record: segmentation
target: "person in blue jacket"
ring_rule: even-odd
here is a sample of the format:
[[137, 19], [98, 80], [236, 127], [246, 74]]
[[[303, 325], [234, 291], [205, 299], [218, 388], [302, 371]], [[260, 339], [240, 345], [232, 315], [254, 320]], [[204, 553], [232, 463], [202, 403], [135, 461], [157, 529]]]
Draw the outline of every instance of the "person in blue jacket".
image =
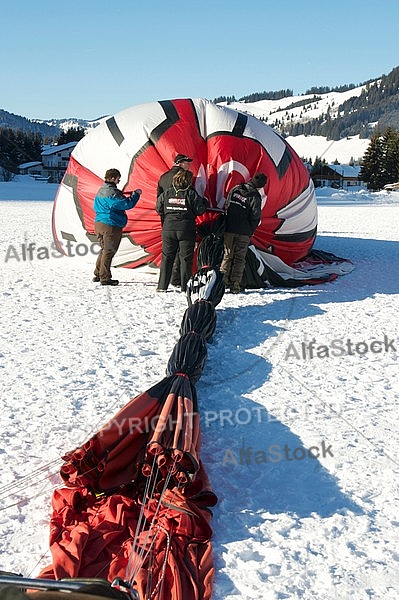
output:
[[122, 231], [127, 222], [127, 216], [125, 211], [133, 208], [137, 203], [141, 194], [141, 190], [136, 189], [128, 199], [117, 187], [121, 177], [121, 173], [116, 169], [108, 169], [105, 174], [104, 182], [96, 194], [94, 201], [94, 209], [96, 214], [95, 221], [95, 231], [98, 240], [101, 246], [101, 251], [98, 256], [95, 268], [93, 281], [102, 283], [100, 285], [109, 285], [113, 286], [118, 285], [119, 281], [111, 278], [111, 266], [112, 260], [118, 249], [122, 238]]

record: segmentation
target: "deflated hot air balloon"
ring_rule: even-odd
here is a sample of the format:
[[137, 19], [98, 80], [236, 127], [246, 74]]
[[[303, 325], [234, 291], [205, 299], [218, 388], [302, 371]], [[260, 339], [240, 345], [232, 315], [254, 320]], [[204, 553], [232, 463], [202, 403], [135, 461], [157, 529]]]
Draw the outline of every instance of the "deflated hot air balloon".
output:
[[[316, 234], [316, 201], [309, 175], [296, 154], [272, 129], [256, 119], [202, 99], [156, 102], [132, 108], [104, 121], [76, 146], [56, 198], [53, 214], [54, 236], [60, 250], [64, 242], [84, 243], [94, 238], [93, 200], [107, 168], [118, 168], [122, 174], [123, 191], [128, 195], [137, 188], [144, 190], [138, 204], [131, 212], [114, 264], [131, 268], [161, 263], [161, 225], [155, 209], [157, 181], [162, 173], [169, 169], [179, 151], [191, 156], [196, 190], [210, 200], [209, 211], [198, 219], [197, 270], [186, 285], [188, 306], [180, 325], [180, 338], [173, 348], [163, 380], [129, 401], [114, 417], [83, 444], [64, 455], [60, 474], [65, 487], [54, 490], [50, 531], [51, 564], [34, 580], [4, 575], [0, 581], [23, 589], [66, 590], [73, 600], [82, 600], [82, 588], [96, 597], [123, 600], [211, 600], [215, 568], [212, 556], [210, 509], [217, 501], [200, 458], [200, 416], [195, 386], [206, 364], [207, 346], [217, 327], [215, 309], [225, 293], [223, 275], [219, 269], [223, 253], [223, 224], [222, 209], [229, 190], [259, 171], [268, 175], [268, 186], [263, 192], [262, 220], [252, 239], [245, 279], [273, 282], [294, 285], [310, 277], [297, 261], [309, 254]], [[324, 276], [314, 261], [337, 263], [337, 257], [320, 252], [313, 256], [312, 275]]]
[[317, 225], [317, 209], [315, 193], [308, 171], [294, 151], [272, 128], [254, 117], [202, 99], [176, 99], [139, 105], [120, 112], [104, 121], [84, 137], [74, 149], [65, 175], [58, 191], [53, 211], [53, 235], [59, 250], [68, 242], [77, 244], [95, 240], [93, 201], [107, 169], [116, 167], [122, 174], [120, 187], [127, 196], [137, 187], [143, 190], [139, 203], [128, 214], [128, 220], [118, 252], [114, 258], [113, 265], [133, 268], [143, 265], [159, 266], [161, 261], [161, 222], [155, 210], [157, 183], [161, 174], [171, 168], [177, 153], [184, 153], [193, 159], [190, 166], [195, 178], [194, 185], [198, 192], [209, 199], [209, 211], [197, 219], [197, 226], [216, 219], [218, 212], [214, 209], [223, 209], [228, 193], [233, 186], [248, 181], [255, 172], [264, 172], [268, 178], [267, 186], [262, 191], [262, 215], [261, 222], [251, 240], [255, 247], [274, 255], [290, 265], [306, 256], [314, 243]]

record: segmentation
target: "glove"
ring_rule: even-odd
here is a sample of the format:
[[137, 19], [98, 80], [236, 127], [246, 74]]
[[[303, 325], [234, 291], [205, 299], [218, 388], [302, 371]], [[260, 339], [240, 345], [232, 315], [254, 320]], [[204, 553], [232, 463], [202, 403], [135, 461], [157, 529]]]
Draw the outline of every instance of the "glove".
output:
[[141, 189], [137, 189], [132, 192], [135, 194], [141, 195], [142, 194], [142, 190]]

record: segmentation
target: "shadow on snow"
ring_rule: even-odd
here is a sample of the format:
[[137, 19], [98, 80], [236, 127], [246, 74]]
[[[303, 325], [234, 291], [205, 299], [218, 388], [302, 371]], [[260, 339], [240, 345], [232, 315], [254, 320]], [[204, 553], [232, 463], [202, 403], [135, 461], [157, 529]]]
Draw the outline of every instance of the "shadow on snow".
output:
[[[249, 351], [272, 337], [277, 337], [284, 328], [273, 325], [269, 321], [295, 320], [324, 314], [322, 304], [360, 301], [378, 294], [399, 294], [399, 242], [356, 238], [339, 238], [340, 246], [337, 251], [337, 237], [324, 236], [318, 239], [318, 247], [351, 259], [356, 266], [353, 272], [330, 283], [293, 289], [269, 289], [259, 292], [272, 299], [269, 304], [217, 309], [217, 328], [213, 342], [209, 347], [207, 368], [198, 384], [203, 442], [202, 457], [219, 501], [220, 510], [216, 508], [213, 520], [216, 547], [250, 537], [249, 529], [282, 513], [290, 515], [295, 519], [319, 515], [322, 519], [338, 513], [363, 514], [362, 509], [340, 489], [337, 478], [327, 470], [317, 458], [293, 459], [293, 451], [298, 448], [307, 449], [299, 436], [262, 406], [245, 396], [261, 387], [270, 377], [272, 366], [265, 356], [259, 356]], [[329, 440], [324, 440], [327, 461]], [[270, 445], [280, 447], [280, 454], [276, 448], [270, 451]], [[245, 415], [252, 415], [249, 424]], [[322, 440], [320, 436], [318, 443], [321, 449]]]

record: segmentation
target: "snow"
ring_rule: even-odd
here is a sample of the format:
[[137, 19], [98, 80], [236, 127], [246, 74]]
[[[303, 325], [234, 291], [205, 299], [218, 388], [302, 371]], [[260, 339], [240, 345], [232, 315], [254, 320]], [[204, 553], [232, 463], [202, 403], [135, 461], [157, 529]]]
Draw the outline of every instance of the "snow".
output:
[[59, 145], [53, 145], [48, 148], [41, 153], [42, 156], [48, 156], [52, 154], [61, 152], [68, 149], [72, 148], [76, 146], [78, 142], [77, 141], [73, 141], [71, 142]]
[[[296, 289], [264, 289], [237, 295], [226, 294], [217, 309], [217, 327], [213, 342], [208, 345], [208, 361], [197, 386], [202, 422], [202, 458], [219, 501], [212, 520], [216, 574], [214, 600], [276, 600], [397, 599], [399, 594], [398, 441], [398, 402], [399, 196], [398, 192], [352, 193], [325, 188], [318, 190], [319, 232], [316, 247], [355, 261], [353, 272], [331, 283]], [[81, 258], [61, 257], [51, 249], [51, 212], [56, 186], [22, 180], [0, 184], [0, 245], [1, 335], [0, 358], [1, 418], [0, 569], [34, 576], [51, 561], [48, 546], [51, 493], [60, 483], [58, 472], [62, 455], [84, 441], [119, 410], [127, 401], [163, 378], [187, 303], [184, 296], [175, 292], [155, 294], [156, 271], [114, 269], [113, 274], [128, 284], [110, 289], [91, 283], [94, 255]], [[32, 260], [22, 258], [22, 245], [32, 243]]]
[[28, 175], [16, 175], [12, 181], [6, 182], [0, 181], [0, 201], [7, 201], [11, 200], [24, 201], [35, 201], [39, 200], [46, 201], [54, 199], [59, 186], [55, 183], [46, 183], [39, 181]]
[[35, 166], [41, 165], [41, 162], [39, 161], [32, 161], [30, 162], [24, 163], [19, 165], [19, 167], [20, 169], [25, 168], [27, 168]]
[[358, 177], [360, 172], [361, 172], [361, 167], [359, 166], [341, 165], [332, 164], [328, 166], [337, 173], [339, 173], [342, 177], [351, 178], [356, 178]]
[[[251, 114], [263, 120], [273, 127], [277, 122], [284, 125], [295, 123], [305, 123], [310, 120], [320, 118], [329, 113], [332, 119], [337, 118], [339, 106], [351, 98], [358, 98], [367, 87], [360, 86], [343, 92], [330, 92], [323, 94], [295, 96], [286, 97], [278, 100], [262, 100], [255, 102], [233, 102], [228, 104], [229, 108], [245, 113]], [[357, 135], [334, 141], [322, 136], [311, 136], [299, 135], [297, 136], [288, 136], [287, 141], [302, 158], [313, 162], [318, 158], [322, 158], [328, 163], [332, 163], [336, 160], [343, 164], [349, 164], [351, 160], [360, 161], [368, 147], [370, 139], [362, 139]], [[292, 108], [297, 102], [299, 106]], [[227, 105], [223, 101], [220, 105]]]
[[328, 139], [322, 136], [310, 136], [300, 135], [298, 136], [289, 136], [285, 139], [297, 153], [300, 157], [308, 160], [310, 159], [314, 162], [316, 158], [324, 159], [328, 163], [332, 163], [336, 160], [342, 164], [349, 164], [351, 160], [360, 161], [368, 147], [370, 142], [370, 139], [360, 139], [359, 135], [353, 136], [336, 141]]
[[[338, 107], [351, 98], [359, 97], [366, 88], [366, 86], [360, 86], [343, 92], [330, 92], [322, 94], [312, 94], [296, 96], [290, 96], [275, 100], [261, 100], [254, 102], [232, 102], [228, 104], [229, 107], [242, 112], [247, 112], [259, 118], [266, 118], [271, 116], [269, 123], [273, 120], [288, 121], [292, 119], [303, 122], [320, 117], [320, 116], [329, 112], [332, 118], [338, 116]], [[295, 107], [296, 102], [300, 105]], [[223, 101], [221, 104], [226, 105]]]

